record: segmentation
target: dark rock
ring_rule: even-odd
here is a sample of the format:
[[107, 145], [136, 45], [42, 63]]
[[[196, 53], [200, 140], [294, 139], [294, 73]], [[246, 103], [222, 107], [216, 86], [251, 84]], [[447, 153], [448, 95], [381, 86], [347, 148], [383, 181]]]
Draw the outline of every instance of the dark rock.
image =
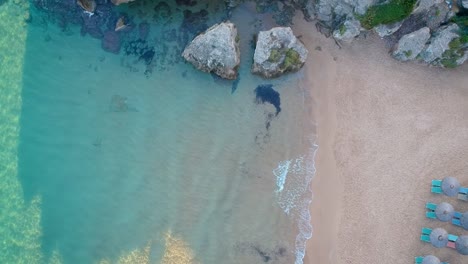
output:
[[160, 2], [155, 6], [154, 10], [155, 12], [155, 18], [158, 20], [165, 20], [169, 18], [172, 14], [170, 6], [165, 2]]
[[202, 32], [208, 28], [207, 24], [206, 24], [208, 20], [208, 12], [203, 9], [198, 12], [193, 12], [189, 10], [184, 10], [183, 15], [184, 15], [184, 19], [182, 23], [182, 28], [193, 34], [197, 34]]
[[149, 23], [145, 22], [143, 22], [139, 24], [138, 30], [140, 39], [146, 40], [150, 32], [150, 27]]
[[194, 6], [198, 3], [197, 2], [196, 0], [176, 0], [176, 4], [178, 5], [189, 6]]
[[105, 51], [117, 54], [119, 53], [121, 46], [121, 39], [120, 34], [112, 30], [111, 30], [104, 32], [104, 36], [102, 40], [102, 47]]
[[155, 56], [156, 55], [154, 47], [148, 45], [147, 41], [142, 39], [141, 39], [130, 41], [124, 45], [124, 51], [125, 55], [130, 56], [134, 56], [138, 58], [138, 60], [140, 60], [144, 61], [146, 65], [150, 65], [152, 63]]
[[81, 34], [84, 35], [88, 34], [95, 38], [101, 39], [104, 36], [100, 27], [100, 20], [99, 16], [92, 15], [92, 16], [86, 13], [82, 13], [82, 20], [83, 22], [81, 30]]

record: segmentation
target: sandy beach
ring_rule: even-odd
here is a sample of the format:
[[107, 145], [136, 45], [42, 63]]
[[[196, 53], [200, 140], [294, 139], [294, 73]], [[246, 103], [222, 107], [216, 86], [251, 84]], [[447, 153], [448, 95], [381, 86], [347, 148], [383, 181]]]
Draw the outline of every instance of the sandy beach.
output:
[[297, 35], [301, 35], [310, 52], [305, 68], [310, 90], [315, 101], [314, 111], [318, 125], [318, 142], [319, 148], [316, 161], [317, 173], [312, 183], [314, 197], [311, 207], [314, 234], [309, 241], [304, 264], [341, 263], [414, 263], [414, 257], [432, 254], [449, 263], [465, 263], [467, 258], [448, 248], [437, 249], [419, 240], [421, 227], [443, 227], [452, 234], [461, 235], [468, 232], [453, 225], [425, 218], [425, 203], [446, 201], [452, 204], [457, 211], [468, 211], [468, 203], [445, 196], [430, 194], [430, 180], [451, 176], [457, 177], [464, 187], [468, 185], [468, 65], [452, 70], [444, 70], [411, 63], [401, 63], [391, 58], [380, 39], [371, 35], [339, 48], [333, 41], [316, 32], [314, 24], [296, 18], [294, 30]]

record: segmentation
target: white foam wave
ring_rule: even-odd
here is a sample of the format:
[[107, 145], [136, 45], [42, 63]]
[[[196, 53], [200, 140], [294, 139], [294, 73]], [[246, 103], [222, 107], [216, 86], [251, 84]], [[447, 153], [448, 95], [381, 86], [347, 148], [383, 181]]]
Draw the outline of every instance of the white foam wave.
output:
[[276, 176], [277, 188], [276, 192], [278, 204], [287, 215], [291, 216], [296, 223], [299, 231], [295, 241], [295, 251], [296, 257], [295, 264], [303, 264], [303, 259], [305, 255], [306, 245], [307, 240], [311, 238], [313, 230], [311, 223], [311, 217], [309, 207], [312, 200], [312, 193], [310, 189], [310, 184], [312, 179], [315, 174], [315, 155], [318, 147], [312, 139], [311, 142], [311, 147], [306, 155], [290, 160], [280, 161], [277, 168], [273, 170], [273, 174]]

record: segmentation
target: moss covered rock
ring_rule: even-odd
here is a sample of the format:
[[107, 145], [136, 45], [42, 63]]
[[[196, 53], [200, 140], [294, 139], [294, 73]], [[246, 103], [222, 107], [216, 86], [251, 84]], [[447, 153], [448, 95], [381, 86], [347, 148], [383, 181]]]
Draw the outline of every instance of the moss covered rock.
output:
[[293, 33], [290, 27], [277, 27], [267, 31], [262, 31], [258, 34], [252, 69], [253, 73], [258, 74], [266, 78], [271, 78], [279, 76], [287, 72], [293, 72], [299, 70], [304, 64], [307, 58], [308, 51], [300, 41]]

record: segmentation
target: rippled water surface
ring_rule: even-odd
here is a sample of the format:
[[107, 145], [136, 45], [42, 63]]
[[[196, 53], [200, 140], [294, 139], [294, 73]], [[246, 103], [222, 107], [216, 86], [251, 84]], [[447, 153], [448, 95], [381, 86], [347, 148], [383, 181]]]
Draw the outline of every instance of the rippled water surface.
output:
[[[80, 34], [80, 29], [72, 25], [63, 30], [48, 16], [22, 1], [9, 1], [0, 6], [2, 40], [0, 44], [0, 141], [2, 148], [0, 155], [1, 208], [0, 229], [0, 263], [293, 263], [301, 258], [303, 242], [311, 233], [307, 208], [311, 196], [307, 186], [313, 174], [314, 136], [313, 121], [310, 117], [310, 100], [300, 72], [277, 80], [264, 80], [250, 74], [253, 32], [270, 26], [268, 18], [254, 15], [246, 6], [237, 10], [231, 19], [240, 29], [242, 60], [239, 83], [224, 81], [198, 71], [180, 59], [182, 36], [182, 11], [189, 8], [171, 5], [172, 18], [163, 23], [154, 17], [154, 3], [122, 7], [137, 23], [146, 19], [152, 28], [146, 44], [154, 49], [155, 55], [151, 63], [132, 54], [126, 55], [124, 45], [118, 55], [103, 51], [99, 40]], [[280, 96], [280, 111], [267, 100], [258, 100], [255, 90], [260, 85], [274, 89]], [[225, 17], [221, 8], [210, 8], [209, 23], [220, 21]], [[125, 43], [138, 39], [131, 33]], [[190, 7], [194, 12], [204, 7]]]

